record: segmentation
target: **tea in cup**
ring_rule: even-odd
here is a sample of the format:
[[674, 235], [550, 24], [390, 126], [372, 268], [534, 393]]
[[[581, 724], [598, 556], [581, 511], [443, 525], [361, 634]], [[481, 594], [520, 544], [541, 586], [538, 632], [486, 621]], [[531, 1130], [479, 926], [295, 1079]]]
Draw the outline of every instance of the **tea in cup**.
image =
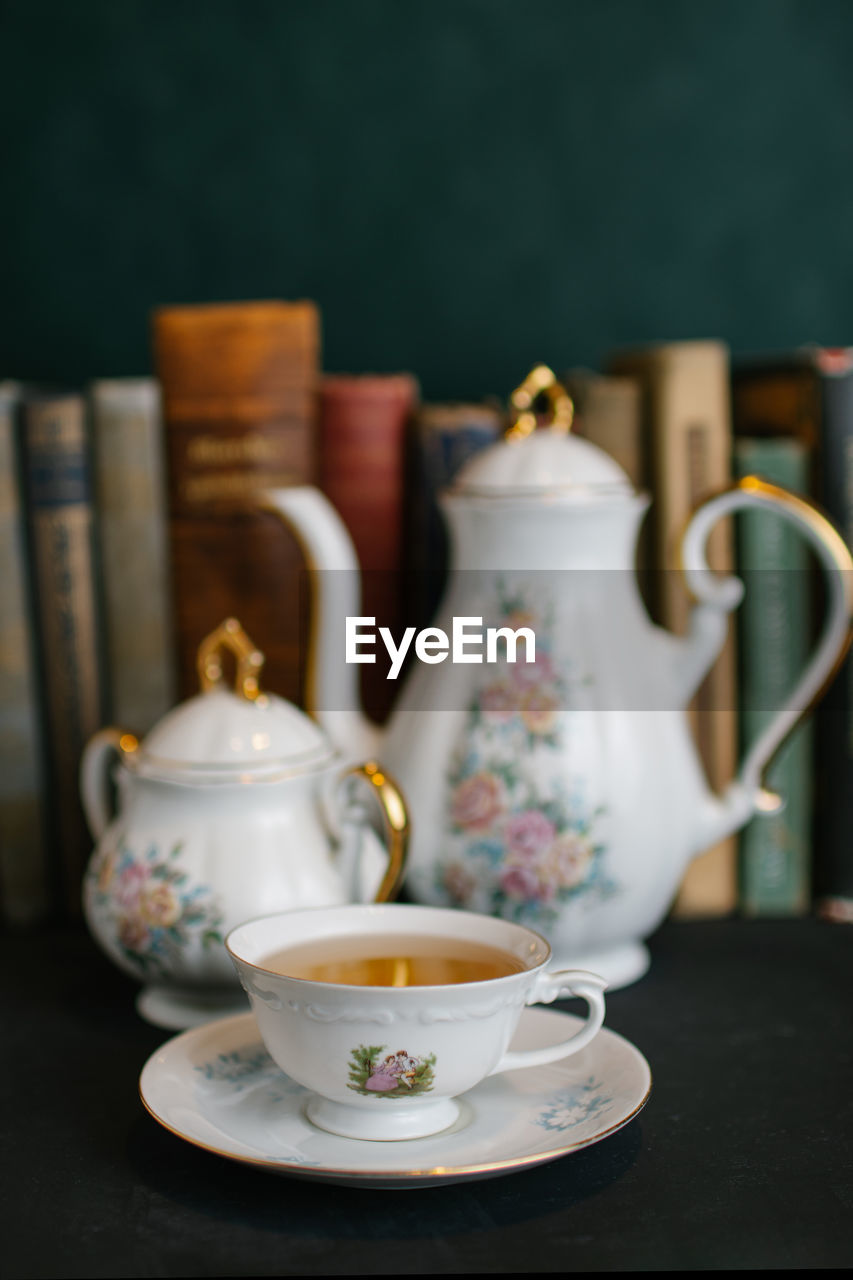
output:
[[[464, 911], [397, 904], [313, 908], [286, 912], [246, 922], [229, 933], [225, 944], [249, 998], [267, 1051], [286, 1074], [312, 1092], [304, 1114], [318, 1127], [338, 1135], [362, 1139], [403, 1140], [438, 1133], [456, 1123], [460, 1110], [456, 1099], [491, 1074], [554, 1062], [580, 1051], [593, 1039], [604, 1021], [604, 979], [582, 970], [545, 971], [552, 952], [544, 938], [520, 924]], [[550, 1003], [562, 995], [579, 995], [590, 1005], [586, 1022], [559, 1044], [517, 1053], [508, 1049], [524, 1006], [540, 1002]]]

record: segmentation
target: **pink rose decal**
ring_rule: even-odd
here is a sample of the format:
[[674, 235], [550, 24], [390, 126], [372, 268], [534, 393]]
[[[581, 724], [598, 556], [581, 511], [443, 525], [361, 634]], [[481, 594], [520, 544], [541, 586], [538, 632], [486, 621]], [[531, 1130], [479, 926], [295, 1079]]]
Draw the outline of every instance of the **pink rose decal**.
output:
[[506, 868], [501, 875], [499, 883], [502, 891], [509, 897], [521, 900], [538, 900], [541, 896], [541, 886], [534, 868], [516, 864]]
[[118, 906], [129, 911], [134, 911], [138, 904], [141, 892], [148, 878], [148, 869], [140, 863], [131, 863], [123, 868], [118, 876], [113, 893], [114, 900]]
[[505, 832], [505, 840], [508, 853], [518, 859], [531, 859], [550, 845], [556, 834], [556, 827], [539, 809], [526, 809], [512, 815], [506, 823]]
[[556, 683], [557, 675], [552, 659], [546, 651], [537, 648], [535, 661], [530, 664], [520, 659], [510, 666], [511, 678], [514, 686], [520, 690], [527, 690]]
[[488, 772], [481, 772], [473, 775], [458, 785], [454, 793], [451, 808], [452, 819], [455, 826], [474, 831], [483, 831], [488, 829], [503, 812], [504, 804], [503, 788], [500, 779]]
[[486, 688], [480, 695], [480, 707], [485, 717], [491, 721], [497, 723], [505, 722], [514, 715], [518, 707], [518, 697], [516, 692], [509, 684], [499, 683]]

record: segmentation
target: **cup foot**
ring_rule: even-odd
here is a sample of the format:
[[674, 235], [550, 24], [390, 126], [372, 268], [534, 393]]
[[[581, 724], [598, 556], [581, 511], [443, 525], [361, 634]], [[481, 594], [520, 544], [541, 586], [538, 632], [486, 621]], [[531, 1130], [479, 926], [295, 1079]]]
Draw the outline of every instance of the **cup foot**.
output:
[[315, 1126], [338, 1136], [364, 1140], [396, 1141], [420, 1138], [441, 1132], [455, 1124], [460, 1114], [460, 1104], [454, 1099], [442, 1099], [416, 1106], [394, 1107], [386, 1101], [384, 1114], [382, 1099], [377, 1099], [376, 1109], [359, 1108], [335, 1102], [313, 1094], [304, 1108], [305, 1117]]

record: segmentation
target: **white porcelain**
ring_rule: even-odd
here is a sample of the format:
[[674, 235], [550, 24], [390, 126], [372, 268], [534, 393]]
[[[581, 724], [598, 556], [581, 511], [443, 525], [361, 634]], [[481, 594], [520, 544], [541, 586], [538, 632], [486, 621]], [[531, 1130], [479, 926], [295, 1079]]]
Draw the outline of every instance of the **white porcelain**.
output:
[[[143, 1018], [175, 1030], [246, 1006], [224, 944], [225, 933], [246, 919], [283, 909], [343, 903], [389, 896], [398, 882], [406, 836], [406, 806], [391, 780], [374, 764], [347, 769], [325, 733], [298, 709], [257, 687], [261, 658], [232, 619], [223, 626], [226, 641], [239, 641], [252, 673], [234, 692], [216, 675], [202, 692], [171, 711], [141, 743], [116, 728], [102, 730], [86, 745], [81, 764], [81, 794], [88, 821], [97, 844], [84, 879], [84, 911], [90, 930], [105, 952], [123, 971], [145, 983], [136, 1005]], [[356, 773], [371, 786], [386, 814], [391, 861], [370, 826], [365, 806], [354, 793]], [[204, 651], [218, 673], [221, 635]], [[110, 774], [116, 787], [115, 807], [109, 789]]]
[[[577, 1056], [542, 1067], [531, 1067], [487, 1079], [466, 1094], [458, 1123], [438, 1135], [408, 1141], [383, 1143], [338, 1137], [316, 1128], [303, 1115], [309, 1092], [281, 1072], [266, 1052], [252, 1014], [213, 1022], [173, 1038], [152, 1055], [140, 1075], [140, 1095], [150, 1114], [171, 1133], [205, 1150], [249, 1166], [308, 1180], [392, 1189], [415, 1188], [502, 1175], [543, 1164], [604, 1139], [626, 1125], [646, 1105], [652, 1078], [645, 1058], [628, 1040], [605, 1028]], [[511, 1049], [519, 1052], [561, 1041], [581, 1020], [560, 1012], [535, 1008], [523, 1010]]]
[[[522, 926], [482, 915], [413, 905], [385, 904], [348, 906], [287, 913], [245, 923], [228, 935], [226, 946], [236, 966], [270, 1055], [287, 1075], [312, 1091], [305, 1115], [319, 1127], [342, 1136], [370, 1140], [403, 1140], [438, 1132], [453, 1125], [459, 1117], [458, 1098], [487, 1076], [551, 1062], [580, 1052], [596, 1035], [604, 1020], [604, 980], [586, 971], [545, 971], [551, 955], [547, 941]], [[454, 939], [479, 942], [509, 953], [524, 965], [523, 970], [492, 980], [430, 986], [380, 987], [309, 981], [273, 973], [263, 963], [273, 952], [300, 943], [367, 935], [376, 938], [399, 936], [442, 936], [451, 948]], [[583, 997], [590, 1007], [587, 1021], [564, 1042], [541, 1050], [507, 1051], [524, 1006], [572, 994]]]
[[[841, 537], [808, 502], [751, 477], [700, 507], [684, 536], [681, 555], [694, 604], [685, 636], [670, 634], [649, 621], [634, 571], [638, 533], [650, 499], [634, 493], [620, 466], [590, 443], [550, 426], [494, 445], [471, 460], [442, 500], [451, 538], [452, 570], [435, 625], [450, 634], [454, 616], [483, 617], [485, 625], [530, 625], [536, 634], [536, 664], [427, 665], [414, 661], [384, 733], [361, 716], [357, 690], [358, 666], [344, 663], [344, 618], [361, 614], [358, 565], [348, 532], [323, 495], [308, 487], [267, 493], [265, 502], [296, 530], [316, 569], [318, 609], [313, 650], [318, 718], [346, 754], [382, 752], [406, 793], [414, 825], [405, 887], [417, 902], [456, 906], [517, 919], [546, 934], [560, 964], [593, 969], [617, 987], [638, 978], [649, 962], [644, 941], [668, 911], [690, 858], [742, 827], [755, 812], [778, 802], [763, 788], [763, 772], [787, 734], [820, 695], [847, 643], [853, 593], [853, 562]], [[800, 680], [744, 759], [736, 776], [720, 796], [709, 790], [685, 710], [725, 641], [729, 616], [743, 596], [740, 580], [711, 573], [704, 548], [716, 521], [745, 508], [771, 511], [791, 521], [810, 544], [824, 570], [827, 606], [821, 637]]]

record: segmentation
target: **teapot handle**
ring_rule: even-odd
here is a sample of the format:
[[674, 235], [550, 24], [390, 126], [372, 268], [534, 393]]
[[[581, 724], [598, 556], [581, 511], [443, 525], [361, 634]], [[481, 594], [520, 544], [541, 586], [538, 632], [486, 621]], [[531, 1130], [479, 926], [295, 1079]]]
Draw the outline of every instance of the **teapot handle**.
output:
[[112, 799], [107, 766], [114, 755], [123, 760], [138, 748], [138, 741], [134, 736], [115, 727], [107, 727], [96, 733], [87, 743], [82, 752], [79, 775], [79, 785], [82, 805], [89, 829], [95, 840], [100, 839], [113, 817]]
[[372, 900], [379, 903], [391, 900], [396, 896], [402, 882], [406, 863], [410, 825], [407, 807], [401, 791], [396, 783], [378, 763], [371, 761], [362, 765], [349, 768], [341, 775], [341, 781], [353, 778], [363, 778], [371, 784], [381, 807], [385, 829], [385, 841], [388, 857], [388, 863], [382, 880]]
[[765, 787], [766, 775], [777, 753], [797, 724], [815, 708], [839, 669], [850, 643], [853, 614], [853, 559], [840, 533], [816, 507], [797, 494], [749, 475], [728, 490], [706, 501], [695, 513], [682, 541], [681, 556], [688, 587], [700, 607], [719, 614], [731, 612], [743, 600], [744, 582], [733, 576], [720, 577], [709, 569], [705, 548], [712, 526], [724, 515], [750, 508], [771, 510], [792, 522], [811, 545], [820, 562], [827, 581], [827, 613], [817, 646], [789, 697], [745, 753], [738, 775], [726, 796], [732, 811], [741, 811], [727, 829], [732, 830], [757, 809], [775, 809], [780, 800]]

